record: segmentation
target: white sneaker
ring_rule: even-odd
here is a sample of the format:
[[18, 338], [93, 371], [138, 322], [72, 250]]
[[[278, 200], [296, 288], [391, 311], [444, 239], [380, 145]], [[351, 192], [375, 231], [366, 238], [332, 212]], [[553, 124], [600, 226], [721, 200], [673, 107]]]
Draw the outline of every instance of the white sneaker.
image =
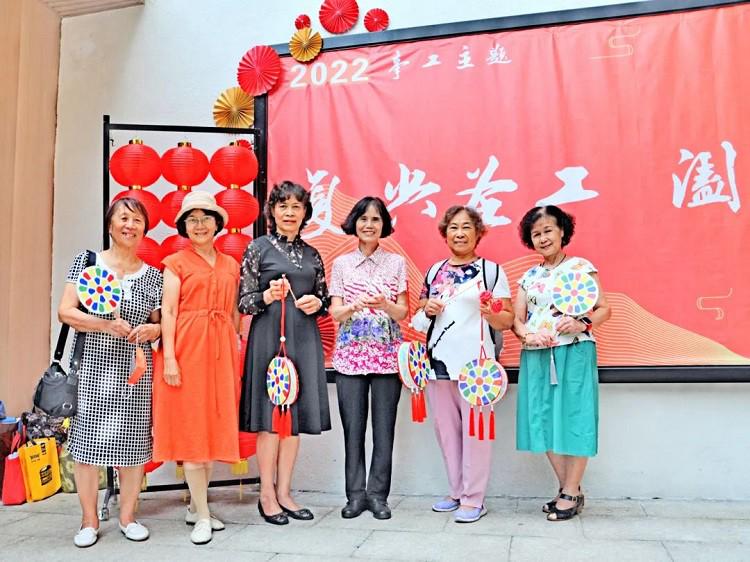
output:
[[[211, 527], [212, 531], [220, 531], [225, 529], [224, 523], [217, 518], [212, 514], [210, 515]], [[188, 507], [185, 519], [186, 525], [195, 525], [199, 519], [197, 512], [191, 512]]]
[[120, 529], [127, 539], [138, 542], [143, 541], [149, 538], [149, 533], [148, 529], [137, 521], [133, 521], [126, 526], [119, 524]]
[[211, 523], [209, 519], [200, 519], [195, 524], [193, 531], [191, 532], [190, 539], [196, 545], [206, 544], [212, 540], [212, 534]]
[[91, 527], [86, 527], [79, 530], [74, 537], [73, 541], [75, 545], [80, 548], [84, 548], [89, 547], [93, 545], [97, 542], [98, 538], [98, 529]]

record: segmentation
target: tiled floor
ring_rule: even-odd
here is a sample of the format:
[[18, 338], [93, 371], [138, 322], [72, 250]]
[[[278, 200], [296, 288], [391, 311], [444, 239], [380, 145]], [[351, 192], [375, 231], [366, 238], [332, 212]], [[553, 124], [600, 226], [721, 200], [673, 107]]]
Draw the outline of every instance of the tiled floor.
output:
[[563, 561], [567, 560], [714, 561], [750, 560], [750, 502], [692, 502], [657, 500], [599, 500], [589, 497], [583, 515], [569, 522], [549, 523], [543, 517], [540, 498], [488, 498], [489, 514], [476, 524], [455, 525], [450, 514], [432, 513], [429, 508], [435, 497], [392, 497], [393, 519], [379, 522], [366, 513], [355, 519], [343, 520], [339, 513], [344, 498], [329, 493], [299, 492], [297, 501], [315, 511], [314, 522], [293, 522], [287, 527], [276, 527], [263, 523], [256, 510], [256, 492], [245, 487], [241, 498], [238, 488], [211, 489], [212, 510], [227, 523], [227, 530], [215, 534], [212, 543], [198, 548], [189, 542], [189, 529], [184, 523], [184, 492], [143, 493], [138, 518], [151, 529], [152, 537], [144, 543], [129, 543], [117, 529], [117, 508], [113, 505], [111, 520], [102, 523], [99, 543], [89, 549], [76, 549], [71, 542], [80, 520], [77, 496], [60, 494], [42, 502], [13, 507], [0, 507], [0, 560], [108, 561], [177, 560], [181, 562], [217, 560], [332, 561], [356, 558], [387, 560]]

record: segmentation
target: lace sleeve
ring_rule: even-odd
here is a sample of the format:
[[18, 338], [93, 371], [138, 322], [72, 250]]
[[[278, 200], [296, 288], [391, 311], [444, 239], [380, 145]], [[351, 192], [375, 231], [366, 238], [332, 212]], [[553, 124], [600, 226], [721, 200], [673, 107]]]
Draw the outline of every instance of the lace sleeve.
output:
[[260, 287], [260, 250], [256, 243], [251, 243], [245, 250], [241, 266], [241, 273], [238, 297], [238, 308], [240, 313], [253, 315], [261, 313], [266, 307]]
[[325, 268], [321, 257], [318, 251], [312, 247], [315, 272], [315, 279], [313, 291], [313, 294], [321, 300], [322, 306], [316, 315], [321, 316], [327, 314], [328, 308], [330, 304], [330, 299], [325, 276]]

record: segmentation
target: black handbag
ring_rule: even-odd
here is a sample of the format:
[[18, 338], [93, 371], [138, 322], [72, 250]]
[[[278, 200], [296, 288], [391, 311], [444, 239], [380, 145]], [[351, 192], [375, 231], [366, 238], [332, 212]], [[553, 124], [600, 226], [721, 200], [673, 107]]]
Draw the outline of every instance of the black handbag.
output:
[[[60, 365], [70, 327], [66, 324], [62, 324], [55, 351], [53, 361], [43, 374], [36, 388], [33, 401], [36, 408], [53, 417], [71, 417], [77, 413], [78, 370], [80, 366], [86, 332], [78, 332], [69, 374]], [[96, 254], [89, 249], [85, 268], [96, 264]], [[79, 305], [79, 310], [86, 311], [83, 307]]]

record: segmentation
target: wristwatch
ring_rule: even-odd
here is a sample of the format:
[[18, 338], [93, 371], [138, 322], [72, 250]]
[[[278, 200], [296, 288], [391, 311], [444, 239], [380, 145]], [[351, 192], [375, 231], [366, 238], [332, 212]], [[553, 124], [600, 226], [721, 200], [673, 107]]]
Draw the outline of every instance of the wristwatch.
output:
[[578, 319], [585, 324], [585, 327], [583, 333], [590, 334], [593, 328], [591, 319], [585, 316]]

